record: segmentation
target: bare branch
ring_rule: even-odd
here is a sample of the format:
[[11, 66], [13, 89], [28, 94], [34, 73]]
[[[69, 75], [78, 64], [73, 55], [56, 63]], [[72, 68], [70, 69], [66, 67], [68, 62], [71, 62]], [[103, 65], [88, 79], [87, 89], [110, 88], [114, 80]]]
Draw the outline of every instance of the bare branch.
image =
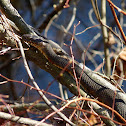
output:
[[[33, 126], [38, 124], [40, 122], [38, 121], [37, 121], [27, 118], [16, 116], [6, 113], [2, 112], [0, 112], [0, 118], [7, 120], [8, 120], [18, 123], [22, 124], [29, 125]], [[50, 124], [42, 123], [38, 126], [53, 126]]]

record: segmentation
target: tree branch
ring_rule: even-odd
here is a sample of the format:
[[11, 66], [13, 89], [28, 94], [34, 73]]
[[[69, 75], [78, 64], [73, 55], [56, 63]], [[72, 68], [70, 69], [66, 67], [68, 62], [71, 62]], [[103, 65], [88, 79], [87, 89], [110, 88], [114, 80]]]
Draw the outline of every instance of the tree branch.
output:
[[[59, 76], [61, 72], [61, 69], [57, 67], [47, 60], [43, 54], [37, 48], [30, 46], [28, 51], [25, 51], [26, 57], [27, 59], [32, 61], [41, 68], [48, 72], [57, 80], [61, 83], [65, 85], [73, 94], [78, 95], [78, 90], [76, 85], [75, 80], [71, 74], [66, 71], [64, 71], [63, 76]], [[113, 91], [116, 88], [112, 89], [115, 86], [111, 86], [111, 83], [91, 71], [85, 66], [84, 72], [85, 70], [91, 77], [91, 74], [94, 80], [98, 80], [98, 84], [106, 85], [106, 82], [108, 86], [109, 84], [109, 87], [107, 87]], [[7, 39], [9, 38], [13, 38], [13, 33], [12, 36], [9, 36], [7, 32], [9, 32], [3, 27], [1, 27], [0, 32], [1, 30], [0, 35], [3, 36], [4, 36], [4, 40], [6, 43], [7, 44], [11, 46], [12, 45], [16, 46], [15, 40]], [[20, 26], [20, 23], [17, 21], [16, 22], [18, 23], [15, 23], [19, 29], [21, 33], [22, 34], [26, 34], [30, 33], [31, 34], [35, 34], [33, 30], [32, 30], [30, 26], [25, 23], [23, 23], [24, 24]], [[8, 14], [9, 14], [8, 9], [6, 8], [7, 12], [7, 14], [4, 10], [4, 5], [3, 7], [4, 2], [2, 3], [3, 0], [1, 0], [0, 3], [1, 8], [3, 13], [5, 13], [7, 17], [11, 20], [15, 22]], [[85, 96], [85, 92], [83, 90], [86, 86], [84, 81], [82, 84], [82, 85], [80, 93], [83, 96]], [[20, 27], [24, 26], [27, 29], [28, 27], [28, 30], [23, 31], [25, 30]], [[16, 20], [18, 20], [21, 19], [22, 22], [25, 22], [20, 18], [17, 18], [14, 14]], [[29, 47], [24, 43], [23, 47]], [[6, 4], [7, 5], [11, 3], [6, 3], [5, 8], [6, 6], [7, 8]], [[5, 23], [1, 20], [2, 24]], [[95, 93], [95, 96], [97, 96], [97, 93]], [[89, 93], [93, 93], [91, 92], [89, 91]], [[13, 11], [9, 11], [12, 12], [13, 14]], [[6, 2], [8, 1], [6, 0], [5, 0]], [[2, 37], [1, 40], [3, 40]], [[64, 80], [65, 78], [65, 82]], [[12, 10], [12, 7], [11, 8]], [[88, 93], [88, 90], [87, 91]]]
[[[27, 125], [34, 126], [38, 124], [39, 122], [40, 121], [31, 120], [33, 119], [25, 118], [21, 117], [12, 115], [7, 113], [1, 112], [0, 113], [0, 118], [12, 121], [18, 123]], [[42, 123], [38, 126], [53, 126], [50, 124]]]

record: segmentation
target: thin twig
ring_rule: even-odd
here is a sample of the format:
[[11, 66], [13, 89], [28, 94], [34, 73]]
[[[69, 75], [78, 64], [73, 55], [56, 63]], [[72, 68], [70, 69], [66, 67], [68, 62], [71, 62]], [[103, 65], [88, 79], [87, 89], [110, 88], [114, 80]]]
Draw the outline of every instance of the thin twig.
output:
[[80, 97], [80, 89], [77, 77], [74, 65], [74, 57], [72, 47], [73, 42], [75, 34], [76, 28], [80, 23], [79, 21], [77, 25], [74, 25], [74, 28], [72, 37], [70, 47], [70, 51], [72, 59], [72, 63], [73, 67], [72, 65], [73, 69], [72, 67], [74, 76], [77, 86], [79, 95]]
[[120, 24], [116, 14], [114, 8], [110, 2], [110, 0], [108, 0], [109, 2], [110, 7], [114, 18], [119, 29], [124, 40], [124, 44], [126, 45], [126, 37]]
[[114, 4], [113, 3], [111, 0], [107, 0], [112, 6], [118, 10], [118, 12], [122, 13], [122, 14], [126, 15], [126, 12], [121, 9]]

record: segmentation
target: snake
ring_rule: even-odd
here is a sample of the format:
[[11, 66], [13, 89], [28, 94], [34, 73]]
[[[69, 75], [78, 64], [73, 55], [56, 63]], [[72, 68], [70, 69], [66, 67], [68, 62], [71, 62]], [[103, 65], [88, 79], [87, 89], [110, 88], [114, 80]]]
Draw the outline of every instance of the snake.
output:
[[[76, 73], [77, 79], [80, 79], [81, 86], [85, 88], [84, 89], [87, 93], [95, 98], [101, 102], [111, 107], [112, 107], [114, 103], [114, 109], [124, 118], [121, 121], [119, 117], [115, 117], [121, 122], [125, 122], [124, 121], [126, 118], [126, 94], [122, 92], [105, 79], [101, 77], [98, 75], [94, 74], [94, 72], [86, 67], [87, 66], [84, 66], [84, 70], [79, 66], [79, 62], [75, 61], [74, 62], [74, 68]], [[22, 40], [28, 43], [29, 45], [34, 47], [40, 51], [45, 57], [48, 60], [54, 65], [62, 70], [67, 66], [67, 67], [65, 70], [69, 72], [72, 76], [74, 76], [73, 71], [73, 64], [71, 63], [72, 59], [59, 45], [52, 41], [47, 39], [47, 38], [39, 36], [27, 34], [26, 34], [22, 36]], [[80, 78], [81, 75], [81, 80]]]

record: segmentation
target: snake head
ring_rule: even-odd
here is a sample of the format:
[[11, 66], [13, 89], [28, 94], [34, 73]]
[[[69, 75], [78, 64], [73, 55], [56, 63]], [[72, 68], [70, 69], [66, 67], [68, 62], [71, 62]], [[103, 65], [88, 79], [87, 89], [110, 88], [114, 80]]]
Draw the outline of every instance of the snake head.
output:
[[25, 34], [22, 36], [22, 40], [25, 41], [31, 41], [36, 43], [45, 42], [47, 43], [47, 40], [46, 42], [44, 36], [42, 40], [42, 37], [40, 37], [36, 35], [29, 34]]
[[40, 48], [40, 46], [43, 46], [45, 44], [49, 44], [52, 48], [56, 54], [61, 55], [68, 55], [58, 44], [51, 40], [49, 40], [43, 36], [34, 35], [30, 34], [25, 34], [22, 36], [22, 40], [26, 42], [35, 47]]

